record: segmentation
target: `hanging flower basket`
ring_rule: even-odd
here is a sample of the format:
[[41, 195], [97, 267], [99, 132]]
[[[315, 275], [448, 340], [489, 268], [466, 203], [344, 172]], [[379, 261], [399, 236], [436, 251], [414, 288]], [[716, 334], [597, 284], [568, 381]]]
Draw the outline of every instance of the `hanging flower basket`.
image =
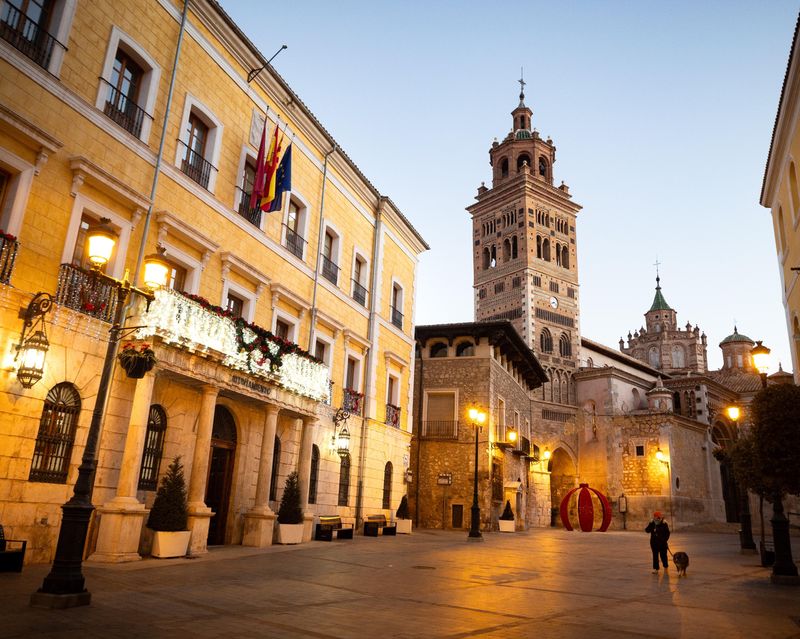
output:
[[154, 352], [148, 343], [143, 343], [138, 346], [131, 342], [127, 342], [118, 356], [119, 364], [125, 371], [129, 378], [140, 379], [153, 368], [157, 360]]

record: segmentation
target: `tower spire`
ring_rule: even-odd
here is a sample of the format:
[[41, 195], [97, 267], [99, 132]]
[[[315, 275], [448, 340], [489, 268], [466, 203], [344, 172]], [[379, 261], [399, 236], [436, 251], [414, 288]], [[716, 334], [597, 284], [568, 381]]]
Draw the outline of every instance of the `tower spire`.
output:
[[521, 76], [518, 81], [520, 84], [520, 93], [519, 97], [520, 101], [519, 107], [524, 107], [524, 87], [526, 83], [524, 80], [524, 70], [521, 66]]

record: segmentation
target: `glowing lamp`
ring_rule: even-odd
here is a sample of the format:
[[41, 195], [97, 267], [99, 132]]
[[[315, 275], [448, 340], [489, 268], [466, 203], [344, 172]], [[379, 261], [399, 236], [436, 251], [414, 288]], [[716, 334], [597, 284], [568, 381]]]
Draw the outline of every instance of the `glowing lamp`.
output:
[[551, 453], [547, 447], [544, 451], [543, 456], [544, 460], [546, 461], [550, 459], [551, 457]]
[[88, 257], [94, 269], [99, 269], [106, 265], [111, 258], [117, 239], [117, 235], [109, 224], [110, 220], [107, 218], [101, 218], [100, 224], [89, 227], [87, 234], [87, 241]]
[[20, 350], [21, 356], [21, 364], [17, 371], [17, 377], [19, 381], [24, 388], [30, 388], [42, 378], [44, 369], [45, 357], [49, 347], [49, 342], [45, 334], [42, 330], [37, 330], [29, 337], [25, 341]]
[[767, 375], [769, 368], [769, 355], [771, 350], [762, 344], [762, 341], [757, 341], [755, 346], [750, 352], [754, 366], [760, 375]]
[[340, 457], [343, 458], [347, 457], [349, 454], [350, 434], [345, 425], [339, 432], [337, 438], [337, 452]]
[[511, 444], [516, 443], [517, 439], [517, 434], [516, 430], [512, 429], [510, 429], [507, 434], [508, 440]]
[[171, 266], [164, 258], [164, 247], [159, 247], [157, 253], [146, 256], [144, 260], [144, 277], [143, 275], [144, 286], [151, 291], [166, 286]]
[[666, 463], [668, 461], [666, 455], [662, 452], [660, 448], [659, 448], [656, 453], [656, 458], [658, 461]]
[[728, 418], [735, 422], [739, 419], [740, 415], [740, 408], [737, 406], [728, 406], [726, 409], [726, 413]]
[[477, 424], [483, 424], [486, 419], [486, 413], [478, 409], [473, 407], [474, 408], [470, 408], [468, 413], [471, 421]]

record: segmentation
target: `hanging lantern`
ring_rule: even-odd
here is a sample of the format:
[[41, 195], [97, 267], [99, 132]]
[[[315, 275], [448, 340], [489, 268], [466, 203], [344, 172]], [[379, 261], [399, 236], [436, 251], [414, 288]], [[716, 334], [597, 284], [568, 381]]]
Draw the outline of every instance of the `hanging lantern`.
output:
[[593, 493], [601, 503], [603, 516], [601, 525], [598, 531], [603, 532], [607, 530], [611, 522], [612, 514], [610, 503], [604, 495], [598, 491], [589, 487], [587, 483], [582, 483], [577, 487], [569, 491], [560, 504], [560, 516], [565, 529], [571, 531], [573, 528], [569, 520], [568, 508], [571, 497], [576, 491], [580, 491], [578, 498], [578, 514], [579, 524], [582, 532], [591, 532], [594, 520], [594, 508], [591, 494]]
[[111, 258], [117, 240], [117, 236], [110, 224], [110, 219], [106, 218], [101, 218], [99, 224], [91, 226], [87, 231], [87, 247], [88, 257], [94, 268], [99, 269], [106, 265]]
[[337, 451], [338, 455], [342, 458], [347, 457], [349, 454], [350, 434], [345, 425], [339, 432], [337, 438]]
[[21, 356], [21, 364], [17, 371], [17, 377], [19, 381], [24, 388], [30, 388], [38, 382], [43, 376], [45, 357], [49, 347], [49, 342], [43, 330], [38, 330], [25, 340], [20, 350]]

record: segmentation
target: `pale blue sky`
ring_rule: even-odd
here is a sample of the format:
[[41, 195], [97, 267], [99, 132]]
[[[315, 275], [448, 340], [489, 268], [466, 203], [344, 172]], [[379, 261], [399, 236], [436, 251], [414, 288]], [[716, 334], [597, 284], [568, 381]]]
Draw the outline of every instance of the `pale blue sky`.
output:
[[469, 206], [481, 181], [491, 182], [487, 151], [494, 137], [502, 138], [511, 127], [510, 111], [517, 105], [519, 67], [525, 66], [526, 102], [533, 110], [533, 125], [557, 144], [556, 183], [564, 179], [582, 210], [577, 223], [582, 334], [616, 348], [619, 337], [641, 326], [653, 298], [656, 255], [661, 263], [663, 293], [683, 325], [690, 320], [708, 334], [710, 368], [722, 365], [718, 343], [738, 324], [740, 332], [764, 341], [787, 370], [791, 364], [770, 215], [758, 203], [765, 162], [798, 9], [795, 1], [743, 2], [417, 2], [304, 1], [275, 3], [223, 0], [223, 6], [267, 58], [284, 43], [289, 47], [272, 63], [377, 188], [395, 202], [432, 247], [420, 260], [417, 324], [473, 320], [473, 306]]

